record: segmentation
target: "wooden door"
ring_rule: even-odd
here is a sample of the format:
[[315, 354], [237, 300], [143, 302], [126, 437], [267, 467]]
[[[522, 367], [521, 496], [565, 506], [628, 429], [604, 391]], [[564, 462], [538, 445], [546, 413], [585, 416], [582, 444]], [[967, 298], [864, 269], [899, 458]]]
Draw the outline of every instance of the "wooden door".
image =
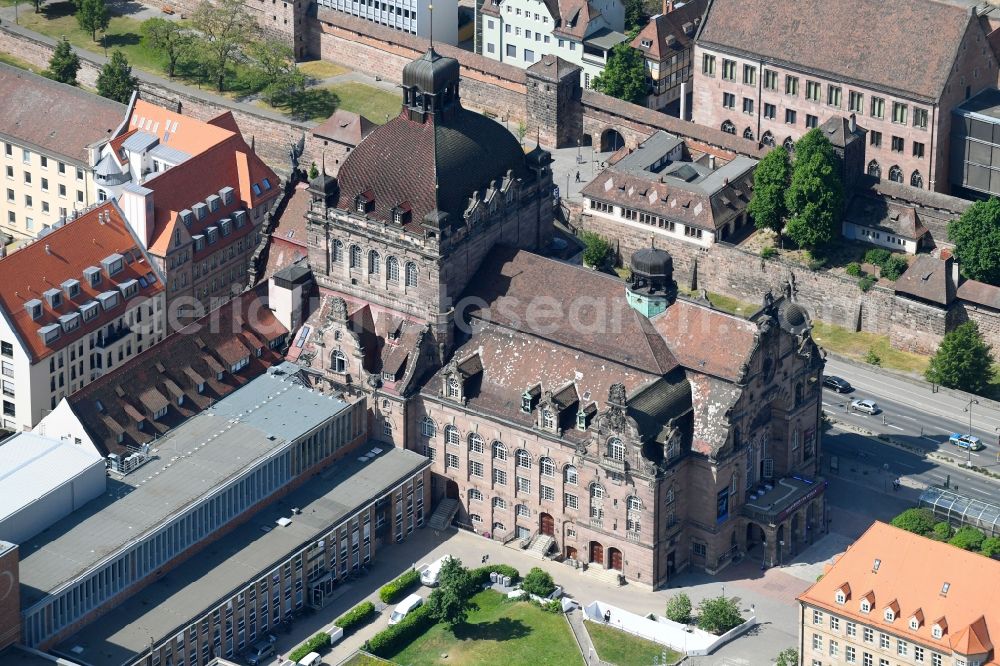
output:
[[554, 536], [554, 519], [549, 513], [542, 513], [540, 516], [540, 530], [541, 534], [549, 536]]

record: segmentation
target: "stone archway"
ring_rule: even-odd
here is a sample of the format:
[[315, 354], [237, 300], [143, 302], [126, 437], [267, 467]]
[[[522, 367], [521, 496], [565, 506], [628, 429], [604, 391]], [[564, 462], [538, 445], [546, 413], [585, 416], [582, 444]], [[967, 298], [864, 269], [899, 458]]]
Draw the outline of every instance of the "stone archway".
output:
[[609, 152], [616, 151], [625, 146], [625, 141], [621, 133], [613, 128], [608, 128], [602, 132], [600, 142], [600, 152]]
[[565, 546], [565, 557], [568, 559], [577, 559], [577, 549], [572, 546]]
[[589, 544], [590, 563], [603, 566], [604, 564], [604, 549], [601, 543], [596, 541], [591, 541]]
[[623, 559], [622, 552], [618, 549], [614, 547], [608, 548], [608, 568], [619, 571], [623, 571]]
[[554, 518], [549, 514], [544, 512], [540, 514], [539, 527], [539, 532], [543, 535], [554, 536]]

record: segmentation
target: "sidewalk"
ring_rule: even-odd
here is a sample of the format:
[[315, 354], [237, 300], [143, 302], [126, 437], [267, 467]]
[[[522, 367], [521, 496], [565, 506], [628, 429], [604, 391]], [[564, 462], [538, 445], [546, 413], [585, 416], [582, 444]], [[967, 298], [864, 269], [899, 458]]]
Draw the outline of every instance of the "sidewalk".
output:
[[585, 663], [589, 665], [608, 666], [614, 666], [600, 659], [589, 634], [585, 626], [582, 609], [576, 608], [566, 614], [566, 618], [575, 637], [578, 645], [584, 658]]

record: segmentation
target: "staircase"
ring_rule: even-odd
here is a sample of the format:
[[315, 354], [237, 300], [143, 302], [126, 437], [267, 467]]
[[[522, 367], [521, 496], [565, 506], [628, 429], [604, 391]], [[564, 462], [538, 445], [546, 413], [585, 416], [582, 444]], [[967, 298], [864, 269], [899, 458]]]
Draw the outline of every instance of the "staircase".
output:
[[428, 525], [431, 529], [441, 531], [445, 530], [450, 526], [453, 519], [459, 508], [459, 502], [454, 499], [446, 499], [440, 501], [429, 520]]
[[624, 579], [620, 571], [613, 569], [605, 569], [601, 564], [590, 564], [584, 572], [584, 575], [600, 580], [613, 585], [620, 586], [624, 584]]
[[539, 534], [534, 537], [526, 551], [530, 555], [538, 559], [546, 559], [546, 556], [551, 549], [555, 541], [552, 536]]

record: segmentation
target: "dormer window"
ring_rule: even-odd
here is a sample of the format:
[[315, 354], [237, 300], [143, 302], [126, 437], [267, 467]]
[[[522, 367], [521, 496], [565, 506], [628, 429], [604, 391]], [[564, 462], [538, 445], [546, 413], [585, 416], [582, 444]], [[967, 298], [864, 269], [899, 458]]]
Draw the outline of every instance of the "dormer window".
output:
[[576, 419], [576, 428], [579, 430], [586, 430], [587, 422], [587, 415], [585, 411], [581, 410], [577, 412]]
[[210, 212], [214, 212], [218, 210], [220, 206], [220, 198], [216, 195], [211, 195], [205, 199], [208, 206]]
[[651, 40], [644, 39], [640, 41], [643, 48], [649, 48], [653, 45]]
[[521, 410], [526, 413], [530, 413], [532, 408], [532, 397], [529, 392], [525, 392], [522, 396], [521, 403]]
[[265, 177], [262, 181], [264, 188], [264, 190], [268, 190], [272, 189], [272, 185], [269, 179]]
[[192, 209], [198, 221], [204, 220], [207, 216], [208, 210], [206, 205], [200, 202], [192, 206]]
[[845, 594], [841, 591], [837, 591], [835, 598], [837, 604], [843, 604], [846, 602], [846, 598]]
[[37, 299], [31, 299], [25, 303], [25, 309], [34, 321], [38, 319], [42, 316], [42, 303]]
[[79, 281], [72, 279], [63, 282], [61, 285], [68, 299], [74, 299], [80, 294], [80, 286]]
[[452, 398], [460, 398], [460, 385], [457, 379], [453, 377], [449, 377], [447, 381], [447, 397]]
[[232, 187], [227, 186], [223, 188], [219, 191], [219, 195], [222, 199], [223, 205], [228, 206], [233, 203], [233, 195], [234, 191]]
[[934, 625], [932, 629], [932, 637], [938, 639], [942, 638], [943, 634], [942, 627], [938, 625]]
[[919, 623], [915, 617], [911, 617], [909, 621], [909, 627], [910, 629], [915, 631], [919, 629]]
[[866, 600], [862, 600], [861, 604], [860, 605], [860, 609], [862, 613], [869, 613], [871, 609], [871, 607], [870, 603]]
[[889, 622], [893, 622], [895, 618], [895, 615], [892, 609], [888, 608], [884, 612], [884, 619]]
[[542, 409], [542, 427], [550, 430], [555, 428], [555, 419], [554, 415], [552, 411], [548, 409]]
[[83, 274], [91, 288], [96, 288], [102, 282], [102, 277], [99, 268], [91, 266], [83, 270]]
[[185, 209], [180, 212], [180, 216], [181, 220], [186, 227], [190, 227], [193, 221], [194, 216], [191, 210]]
[[43, 295], [50, 308], [57, 308], [61, 306], [62, 302], [62, 292], [56, 289], [50, 289], [45, 291]]

